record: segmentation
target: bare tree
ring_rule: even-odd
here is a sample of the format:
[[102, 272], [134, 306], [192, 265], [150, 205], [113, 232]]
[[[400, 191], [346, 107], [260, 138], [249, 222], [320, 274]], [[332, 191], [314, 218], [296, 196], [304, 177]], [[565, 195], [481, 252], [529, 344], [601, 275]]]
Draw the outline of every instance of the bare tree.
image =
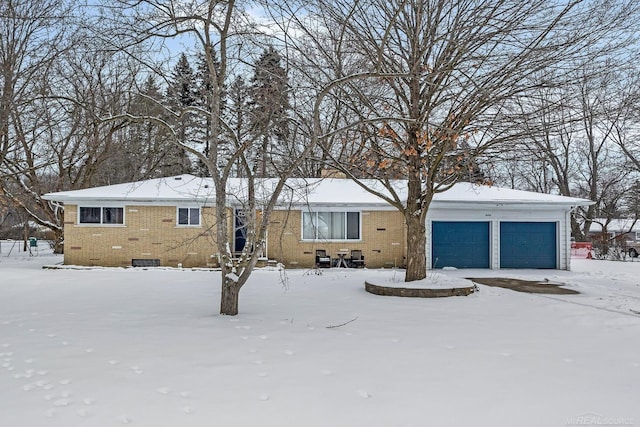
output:
[[631, 66], [623, 70], [621, 78], [617, 78], [618, 86], [618, 92], [610, 99], [618, 99], [619, 111], [616, 116], [617, 120], [613, 123], [612, 140], [618, 145], [625, 155], [627, 160], [626, 168], [634, 172], [634, 179], [630, 180], [634, 185], [637, 180], [637, 173], [640, 173], [640, 112], [637, 107], [640, 100], [640, 70], [637, 65], [640, 52], [636, 52], [636, 55], [630, 58], [630, 62]]
[[[236, 77], [250, 70], [251, 61], [246, 60], [259, 51], [252, 43], [252, 34], [257, 34], [255, 27], [243, 11], [243, 6], [234, 1], [222, 2], [212, 0], [195, 3], [148, 0], [144, 1], [120, 1], [119, 6], [122, 10], [114, 29], [121, 34], [130, 34], [134, 37], [121, 47], [124, 51], [144, 40], [162, 40], [181, 37], [197, 44], [203, 64], [198, 71], [205, 74], [208, 90], [205, 104], [170, 108], [167, 112], [177, 119], [186, 115], [198, 117], [197, 122], [208, 124], [207, 132], [201, 132], [206, 141], [185, 141], [169, 120], [156, 116], [125, 114], [128, 119], [136, 121], [150, 121], [162, 124], [172, 133], [174, 143], [194, 156], [206, 167], [215, 187], [215, 225], [214, 238], [221, 261], [222, 287], [220, 314], [234, 315], [238, 313], [239, 292], [247, 281], [264, 249], [267, 226], [288, 178], [305, 156], [308, 147], [303, 147], [289, 159], [278, 159], [273, 179], [258, 179], [249, 155], [256, 143], [261, 142], [262, 132], [245, 132], [243, 126], [234, 126], [231, 116], [242, 112], [224, 108], [227, 86]], [[230, 200], [245, 213], [244, 224], [246, 241], [242, 250], [235, 254], [231, 248], [231, 238], [228, 225], [232, 219], [229, 207]], [[235, 185], [231, 174], [239, 168], [244, 178], [241, 185]], [[104, 118], [117, 121], [123, 114]], [[197, 148], [208, 147], [206, 154]], [[240, 103], [235, 108], [244, 108]]]
[[[22, 64], [35, 63], [15, 81], [22, 84], [11, 115], [10, 139], [11, 145], [2, 162], [5, 197], [30, 215], [31, 220], [52, 229], [58, 241], [62, 241], [62, 210], [60, 206], [42, 199], [40, 195], [49, 192], [126, 182], [151, 177], [170, 166], [168, 135], [159, 131], [157, 126], [128, 126], [129, 120], [124, 117], [116, 121], [104, 121], [100, 118], [130, 109], [138, 114], [148, 114], [161, 99], [152, 75], [146, 74], [144, 81], [139, 74], [140, 64], [129, 60], [129, 53], [122, 54], [84, 29], [86, 15], [80, 6], [70, 10], [51, 10], [57, 20], [46, 21], [52, 25], [47, 34], [58, 34], [51, 58], [43, 37], [38, 36], [32, 52], [24, 53], [29, 57], [18, 62]], [[29, 10], [24, 9], [31, 3], [24, 2], [16, 20], [23, 25], [42, 20], [43, 15], [34, 12], [39, 5], [34, 3]], [[39, 55], [48, 58], [46, 62], [34, 63]], [[135, 96], [140, 85], [141, 96]], [[29, 45], [29, 40], [25, 39], [22, 44]]]
[[[0, 178], [5, 198], [33, 218], [42, 218], [38, 208], [33, 206], [23, 197], [16, 197], [16, 191], [21, 191], [23, 174], [33, 174], [48, 164], [48, 159], [37, 156], [26, 158], [23, 154], [29, 147], [34, 138], [42, 138], [43, 125], [48, 119], [37, 105], [44, 95], [42, 89], [53, 66], [60, 56], [69, 46], [69, 30], [66, 25], [71, 17], [72, 3], [63, 0], [23, 1], [6, 0], [0, 4]], [[41, 220], [41, 224], [56, 228], [56, 221]], [[39, 189], [26, 187], [34, 195]]]
[[[615, 71], [602, 72], [596, 79], [591, 79], [583, 74], [578, 81], [581, 121], [580, 135], [582, 140], [579, 151], [581, 162], [578, 181], [576, 185], [578, 194], [597, 202], [585, 208], [580, 207], [579, 213], [582, 217], [583, 228], [577, 238], [583, 238], [587, 233], [592, 221], [599, 217], [604, 217], [606, 222], [620, 215], [620, 204], [629, 188], [626, 184], [631, 170], [624, 167], [625, 160], [614, 139], [618, 125], [627, 113], [628, 100], [623, 89], [626, 84], [621, 78], [620, 73]], [[605, 70], [616, 70], [612, 67], [604, 67]]]
[[[130, 91], [135, 85], [135, 72], [117, 62], [112, 53], [97, 51], [77, 41], [50, 64], [46, 73], [38, 76], [37, 84], [32, 82], [38, 96], [34, 97], [15, 119], [19, 125], [15, 134], [16, 146], [5, 158], [4, 166], [11, 184], [6, 187], [6, 194], [13, 202], [27, 212], [33, 221], [50, 228], [56, 236], [57, 241], [62, 242], [62, 209], [57, 205], [41, 198], [43, 193], [119, 182], [117, 174], [104, 172], [114, 167], [122, 172], [126, 168], [120, 162], [127, 135], [124, 127], [126, 121], [103, 123], [99, 117], [110, 111], [119, 111], [128, 104]], [[126, 177], [120, 175], [120, 179], [131, 180]]]
[[[543, 84], [532, 77], [548, 68], [567, 64], [568, 59], [580, 56], [587, 46], [602, 44], [603, 39], [620, 24], [623, 14], [629, 12], [629, 5], [622, 2], [608, 8], [601, 2], [566, 1], [562, 2], [502, 0], [498, 1], [394, 0], [329, 1], [318, 0], [304, 3], [304, 7], [287, 3], [291, 21], [315, 42], [314, 57], [322, 60], [316, 66], [331, 69], [333, 74], [324, 73], [323, 77], [331, 79], [330, 90], [325, 100], [333, 99], [358, 119], [347, 124], [350, 134], [345, 143], [357, 148], [367, 162], [346, 161], [330, 151], [330, 160], [363, 187], [384, 199], [403, 213], [407, 226], [407, 282], [426, 277], [426, 216], [435, 194], [445, 191], [468, 174], [473, 161], [489, 149], [515, 137], [505, 122], [507, 106], [532, 88]], [[321, 141], [346, 130], [332, 127], [317, 114], [315, 131]], [[406, 192], [399, 192], [392, 178], [407, 178]], [[360, 177], [376, 179], [384, 190], [371, 189]], [[352, 72], [354, 63], [359, 72]]]
[[586, 207], [578, 207], [572, 217], [572, 234], [578, 240], [584, 240], [592, 221], [609, 221], [620, 214], [623, 202], [630, 187], [628, 183], [632, 176], [632, 168], [625, 167], [625, 158], [617, 144], [628, 135], [627, 127], [632, 115], [629, 80], [625, 68], [629, 66], [628, 61], [611, 60], [612, 52], [608, 52], [608, 58], [592, 58], [571, 73], [572, 78], [563, 85], [543, 87], [530, 92], [528, 97], [519, 101], [519, 112], [514, 117], [513, 126], [521, 129], [522, 137], [514, 143], [514, 150], [509, 153], [501, 153], [514, 181], [522, 188], [546, 192], [556, 192], [562, 195], [589, 198], [597, 203]]
[[30, 1], [7, 0], [0, 3], [0, 166], [11, 150], [16, 147], [22, 128], [21, 117], [25, 108], [29, 108], [29, 102], [34, 98], [39, 96], [36, 86], [56, 58], [64, 48], [65, 33], [63, 21], [70, 11], [67, 2], [60, 0]]

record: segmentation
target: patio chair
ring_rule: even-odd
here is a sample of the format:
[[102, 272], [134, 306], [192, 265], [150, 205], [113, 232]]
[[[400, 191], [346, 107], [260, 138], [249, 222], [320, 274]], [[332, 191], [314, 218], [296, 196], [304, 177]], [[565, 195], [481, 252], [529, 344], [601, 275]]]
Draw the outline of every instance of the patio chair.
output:
[[321, 268], [327, 268], [331, 267], [331, 260], [330, 256], [327, 255], [326, 250], [321, 249], [317, 249], [319, 250], [316, 250], [316, 267]]
[[365, 265], [364, 257], [361, 250], [351, 250], [351, 255], [350, 264], [354, 267], [359, 268], [363, 268]]

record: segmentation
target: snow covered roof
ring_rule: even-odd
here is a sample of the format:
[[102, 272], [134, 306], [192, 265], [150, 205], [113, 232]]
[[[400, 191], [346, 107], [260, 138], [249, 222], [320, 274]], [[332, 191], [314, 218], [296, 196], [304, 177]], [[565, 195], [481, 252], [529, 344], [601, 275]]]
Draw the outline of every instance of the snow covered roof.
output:
[[205, 179], [186, 174], [170, 177], [153, 179], [130, 183], [125, 183], [78, 190], [65, 191], [45, 194], [42, 198], [63, 202], [112, 201], [172, 202], [181, 201], [205, 201], [214, 199], [215, 190], [211, 179]]
[[525, 203], [542, 204], [569, 205], [573, 206], [586, 205], [590, 205], [595, 203], [587, 199], [540, 193], [506, 188], [493, 186], [481, 185], [466, 183], [458, 183], [446, 192], [435, 195], [434, 201], [441, 202], [486, 202], [500, 204], [521, 204]]
[[[46, 200], [53, 200], [70, 204], [79, 203], [116, 201], [127, 203], [180, 203], [195, 202], [207, 204], [213, 202], [215, 193], [212, 178], [201, 178], [186, 174], [178, 176], [78, 190], [49, 193], [43, 196]], [[389, 206], [385, 201], [364, 189], [352, 180], [329, 178], [293, 178], [288, 181], [280, 199], [293, 205], [340, 206]], [[435, 196], [432, 207], [445, 206], [451, 204], [479, 204], [518, 205], [522, 204], [574, 206], [592, 204], [590, 200], [466, 183], [458, 183], [449, 190]], [[228, 191], [230, 204], [235, 200], [241, 201], [246, 190], [245, 180], [239, 178], [229, 179]], [[277, 181], [273, 179], [266, 179], [261, 182], [258, 190], [267, 195], [271, 194]], [[392, 182], [401, 200], [406, 200], [406, 181], [400, 180]], [[369, 180], [364, 183], [370, 188], [379, 190], [382, 194], [388, 194], [379, 181]]]
[[607, 224], [607, 219], [599, 218], [594, 220], [590, 225], [589, 232], [600, 233], [603, 229], [602, 224], [606, 224], [606, 228], [608, 232], [621, 233], [632, 232], [636, 232], [640, 231], [640, 220], [628, 219], [611, 219]]

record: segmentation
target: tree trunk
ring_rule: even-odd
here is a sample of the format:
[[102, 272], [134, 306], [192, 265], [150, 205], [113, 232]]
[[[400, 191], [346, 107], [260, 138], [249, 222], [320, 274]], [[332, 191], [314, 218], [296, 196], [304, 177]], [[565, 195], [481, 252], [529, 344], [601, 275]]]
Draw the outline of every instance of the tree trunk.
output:
[[407, 264], [405, 280], [407, 282], [424, 279], [426, 276], [426, 227], [420, 215], [408, 215], [406, 219], [407, 227]]
[[28, 222], [25, 221], [23, 225], [23, 252], [27, 252], [29, 249], [28, 245], [29, 233], [29, 227]]
[[571, 227], [572, 235], [575, 239], [575, 240], [580, 242], [585, 240], [586, 234], [590, 226], [591, 222], [590, 220], [585, 221], [585, 225], [586, 233], [581, 229], [580, 224], [576, 219], [574, 213], [571, 216]]
[[63, 254], [64, 252], [64, 234], [63, 230], [55, 230], [54, 233], [54, 254]]
[[239, 293], [240, 289], [239, 283], [225, 278], [222, 287], [221, 299], [220, 314], [234, 316], [238, 314]]
[[[406, 282], [421, 280], [426, 277], [426, 213], [430, 204], [432, 192], [428, 192], [429, 197], [423, 193], [422, 170], [422, 164], [420, 156], [416, 155], [408, 156], [407, 181], [407, 199], [404, 214], [407, 227], [407, 266], [405, 278]], [[421, 148], [417, 136], [421, 133], [418, 127], [409, 128], [407, 144], [416, 153], [420, 153]], [[419, 97], [419, 85], [415, 82], [412, 86], [412, 96]], [[413, 117], [419, 117], [418, 111], [413, 111]]]

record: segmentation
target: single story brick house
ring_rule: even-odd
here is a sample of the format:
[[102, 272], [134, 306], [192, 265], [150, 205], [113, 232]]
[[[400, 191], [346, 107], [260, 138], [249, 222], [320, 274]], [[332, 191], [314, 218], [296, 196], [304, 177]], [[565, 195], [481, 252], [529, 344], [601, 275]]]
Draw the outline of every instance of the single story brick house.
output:
[[[146, 261], [165, 266], [203, 267], [216, 265], [213, 183], [210, 179], [186, 175], [130, 183], [45, 194], [44, 199], [64, 204], [65, 249], [64, 262], [71, 265], [126, 266]], [[427, 264], [432, 268], [535, 268], [570, 269], [570, 212], [575, 206], [591, 204], [589, 200], [463, 183], [459, 183], [448, 191], [437, 195], [432, 202], [427, 219]], [[394, 208], [348, 179], [330, 178], [290, 179], [271, 220], [264, 257], [282, 263], [288, 267], [310, 267], [316, 264], [316, 250], [323, 249], [332, 257], [341, 252], [361, 249], [367, 268], [404, 267], [406, 260], [406, 229], [402, 215]], [[242, 179], [231, 179], [227, 207], [233, 212], [228, 226], [232, 230], [230, 248], [238, 252], [244, 245], [242, 195]], [[402, 192], [404, 181], [396, 181], [398, 191]], [[264, 180], [263, 189], [269, 189], [269, 180]], [[370, 186], [380, 185], [371, 180]]]

